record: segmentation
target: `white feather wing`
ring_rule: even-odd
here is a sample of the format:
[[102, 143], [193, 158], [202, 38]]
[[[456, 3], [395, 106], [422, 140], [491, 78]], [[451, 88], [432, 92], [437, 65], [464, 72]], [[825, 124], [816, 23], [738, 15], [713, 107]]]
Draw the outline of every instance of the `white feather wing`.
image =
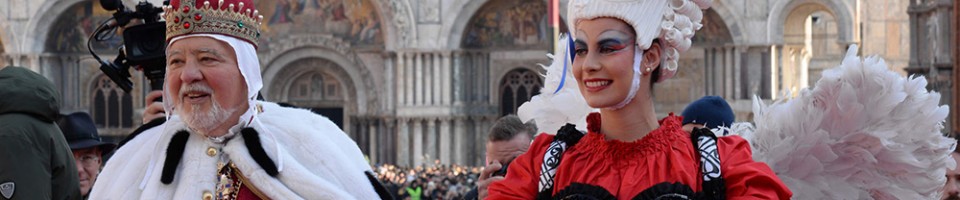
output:
[[903, 77], [889, 70], [883, 60], [875, 56], [863, 59], [857, 56], [857, 46], [852, 46], [840, 66], [824, 71], [821, 78], [813, 88], [804, 90], [796, 98], [778, 101], [768, 105], [754, 98], [755, 127], [748, 123], [734, 124], [731, 132], [738, 133], [750, 142], [755, 160], [767, 163], [793, 192], [795, 199], [935, 199], [939, 197], [939, 191], [945, 182], [945, 169], [955, 167], [949, 155], [956, 145], [955, 140], [943, 136], [941, 130], [949, 109], [946, 105], [939, 105], [940, 93], [926, 91], [926, 80], [922, 77]]

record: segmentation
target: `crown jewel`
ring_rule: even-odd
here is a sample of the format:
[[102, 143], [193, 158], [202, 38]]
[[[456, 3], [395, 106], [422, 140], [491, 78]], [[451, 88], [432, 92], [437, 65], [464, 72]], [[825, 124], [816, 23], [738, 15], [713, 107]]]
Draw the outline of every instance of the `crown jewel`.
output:
[[251, 8], [254, 5], [241, 2], [236, 4], [232, 3], [225, 4], [224, 0], [219, 0], [215, 6], [210, 4], [209, 0], [204, 0], [202, 6], [196, 4], [195, 0], [173, 1], [170, 6], [164, 6], [164, 18], [166, 21], [166, 41], [168, 42], [175, 37], [188, 34], [203, 33], [220, 34], [230, 36], [245, 40], [257, 47], [258, 40], [260, 36], [260, 27], [263, 17], [259, 15], [259, 11]]

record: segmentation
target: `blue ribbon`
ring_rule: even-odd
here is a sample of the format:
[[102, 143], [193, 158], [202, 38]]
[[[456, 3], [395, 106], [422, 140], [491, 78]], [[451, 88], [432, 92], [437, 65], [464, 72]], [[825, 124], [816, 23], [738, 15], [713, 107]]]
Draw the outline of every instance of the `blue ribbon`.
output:
[[[568, 59], [564, 57], [559, 57], [564, 59], [563, 60], [563, 72], [561, 78], [560, 83], [558, 87], [553, 93], [553, 94], [557, 94], [564, 86], [565, 84], [565, 80], [569, 65], [568, 60]], [[569, 60], [572, 62], [575, 57], [575, 51], [571, 51], [572, 48], [574, 48], [574, 43], [572, 39], [568, 33], [567, 41], [568, 45], [566, 49], [565, 50], [565, 54], [569, 54]]]

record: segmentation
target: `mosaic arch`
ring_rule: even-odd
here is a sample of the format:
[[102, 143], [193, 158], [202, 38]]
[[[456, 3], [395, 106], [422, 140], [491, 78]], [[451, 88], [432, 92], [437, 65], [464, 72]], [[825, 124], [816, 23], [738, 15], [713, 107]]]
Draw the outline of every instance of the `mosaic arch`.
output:
[[[98, 1], [83, 1], [71, 6], [58, 16], [56, 21], [50, 27], [46, 42], [44, 45], [45, 52], [60, 53], [75, 53], [80, 54], [88, 52], [86, 45], [87, 40], [100, 23], [112, 17], [112, 13], [103, 9], [100, 5]], [[122, 44], [122, 37], [118, 34], [114, 37], [102, 42], [94, 42], [92, 45], [94, 50], [100, 54], [116, 54], [117, 50]]]
[[[472, 17], [469, 21], [461, 39], [461, 47], [469, 49], [489, 48], [512, 49], [543, 48], [549, 48], [552, 32], [549, 28], [549, 19], [547, 6], [544, 1], [536, 0], [519, 1], [511, 0], [491, 0], [481, 7]], [[565, 26], [560, 29], [565, 31]]]
[[729, 29], [719, 14], [713, 9], [709, 9], [705, 11], [703, 21], [702, 20], [703, 27], [696, 33], [692, 39], [692, 43], [697, 46], [706, 47], [719, 46], [731, 44], [734, 42]]
[[361, 48], [366, 47], [371, 48], [382, 47], [384, 43], [383, 25], [376, 9], [376, 5], [370, 0], [253, 0], [264, 19], [260, 44], [260, 49], [269, 49], [271, 44], [275, 41], [291, 35], [314, 34], [325, 34], [334, 36], [348, 42], [355, 47]]

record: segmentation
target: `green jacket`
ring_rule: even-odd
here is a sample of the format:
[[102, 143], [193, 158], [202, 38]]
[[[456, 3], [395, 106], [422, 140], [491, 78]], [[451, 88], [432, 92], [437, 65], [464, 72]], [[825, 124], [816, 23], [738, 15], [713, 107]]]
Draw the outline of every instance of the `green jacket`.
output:
[[7, 195], [12, 199], [80, 199], [78, 173], [72, 153], [62, 133], [54, 122], [59, 114], [59, 95], [51, 82], [42, 76], [27, 69], [19, 67], [5, 67], [0, 70], [0, 200], [6, 199]]

